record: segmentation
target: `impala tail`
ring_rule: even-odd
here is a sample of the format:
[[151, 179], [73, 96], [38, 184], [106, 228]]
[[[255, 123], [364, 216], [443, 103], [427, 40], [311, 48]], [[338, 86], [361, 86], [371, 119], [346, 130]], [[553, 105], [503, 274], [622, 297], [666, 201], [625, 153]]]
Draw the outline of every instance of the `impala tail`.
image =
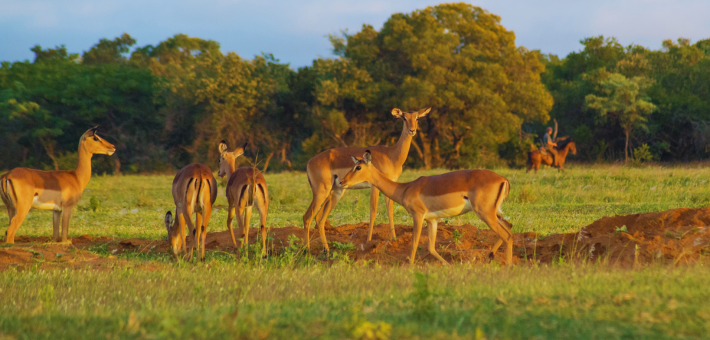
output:
[[14, 191], [11, 181], [5, 176], [0, 177], [0, 184], [1, 188], [0, 195], [5, 205], [9, 208], [14, 208], [15, 204], [12, 198], [16, 195], [10, 191], [12, 190]]
[[507, 197], [509, 193], [510, 187], [509, 181], [506, 178], [505, 181], [501, 183], [496, 201], [495, 202], [495, 209], [499, 214], [503, 214], [501, 207], [503, 202]]

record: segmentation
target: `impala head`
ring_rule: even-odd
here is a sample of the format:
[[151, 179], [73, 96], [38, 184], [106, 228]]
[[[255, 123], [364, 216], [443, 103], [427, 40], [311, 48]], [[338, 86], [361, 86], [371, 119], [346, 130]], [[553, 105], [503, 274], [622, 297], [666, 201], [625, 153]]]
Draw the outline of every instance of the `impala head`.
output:
[[344, 188], [358, 184], [364, 182], [371, 182], [371, 154], [369, 150], [366, 151], [361, 160], [351, 156], [354, 163], [354, 167], [346, 174], [339, 184]]
[[97, 133], [98, 125], [85, 132], [82, 136], [80, 140], [80, 148], [83, 148], [92, 154], [105, 154], [110, 156], [115, 152], [115, 148], [113, 144], [109, 143], [99, 136]]
[[169, 248], [171, 253], [176, 260], [178, 259], [179, 245], [180, 238], [178, 234], [173, 232], [175, 228], [173, 216], [171, 212], [172, 211], [168, 211], [165, 216], [164, 222], [166, 227], [167, 233], [168, 235], [166, 239], [169, 244]]
[[576, 144], [572, 139], [569, 144], [569, 149], [572, 154], [575, 155], [577, 154]]
[[218, 176], [223, 177], [229, 173], [234, 171], [236, 166], [235, 167], [236, 160], [239, 156], [243, 155], [248, 143], [244, 143], [242, 146], [238, 147], [233, 151], [228, 151], [228, 147], [226, 142], [222, 141], [219, 145], [219, 150], [220, 154], [219, 159], [219, 169]]
[[394, 117], [398, 118], [402, 118], [404, 121], [406, 131], [408, 131], [409, 136], [415, 136], [418, 128], [418, 119], [425, 116], [430, 112], [431, 108], [422, 109], [418, 111], [410, 112], [404, 112], [397, 108], [393, 108], [391, 112]]

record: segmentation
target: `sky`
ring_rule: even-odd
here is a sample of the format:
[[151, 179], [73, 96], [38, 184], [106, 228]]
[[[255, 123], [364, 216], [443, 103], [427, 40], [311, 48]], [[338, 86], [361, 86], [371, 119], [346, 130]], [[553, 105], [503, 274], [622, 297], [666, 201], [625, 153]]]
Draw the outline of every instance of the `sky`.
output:
[[[315, 58], [333, 56], [327, 36], [347, 30], [351, 33], [358, 32], [364, 23], [379, 29], [393, 13], [410, 12], [440, 3], [436, 1], [368, 0], [345, 1], [341, 0], [264, 0], [252, 1], [230, 0], [197, 1], [185, 0], [129, 0], [113, 1], [91, 0], [0, 0], [0, 61], [21, 61], [35, 58], [30, 48], [38, 44], [45, 48], [65, 45], [70, 53], [81, 53], [89, 49], [102, 38], [112, 39], [126, 32], [138, 41], [136, 46], [155, 45], [178, 33], [220, 42], [223, 53], [233, 51], [248, 59], [263, 53], [270, 53], [295, 68], [310, 65]], [[573, 0], [482, 0], [470, 3], [500, 16], [502, 25], [516, 33], [516, 45], [562, 56], [582, 48], [579, 42], [582, 38], [602, 35], [616, 37], [622, 45], [636, 44], [659, 50], [663, 40], [684, 37], [694, 41], [710, 38], [710, 0], [614, 0], [577, 1]]]

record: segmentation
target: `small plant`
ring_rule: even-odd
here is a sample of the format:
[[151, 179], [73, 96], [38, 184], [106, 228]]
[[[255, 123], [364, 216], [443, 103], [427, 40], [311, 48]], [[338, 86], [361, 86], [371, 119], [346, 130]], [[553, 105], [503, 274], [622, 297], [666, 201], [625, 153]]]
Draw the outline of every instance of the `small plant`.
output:
[[391, 330], [392, 326], [389, 324], [381, 321], [374, 323], [367, 321], [363, 321], [354, 328], [352, 334], [354, 339], [365, 340], [385, 340], [390, 339], [391, 335]]
[[515, 199], [516, 202], [521, 203], [531, 203], [535, 202], [539, 199], [538, 198], [534, 193], [530, 185], [525, 185]]
[[645, 143], [640, 146], [634, 149], [634, 158], [636, 162], [650, 161], [654, 159], [654, 156], [650, 150], [650, 148], [648, 144]]
[[95, 213], [96, 212], [100, 209], [101, 203], [101, 201], [94, 196], [93, 195], [90, 199], [89, 204], [89, 209], [93, 212]]
[[457, 245], [461, 243], [462, 242], [463, 234], [463, 233], [456, 229], [455, 228], [452, 234], [452, 239], [453, 243]]
[[415, 273], [414, 291], [411, 295], [411, 298], [414, 302], [414, 309], [413, 314], [414, 318], [423, 321], [432, 321], [434, 318], [434, 304], [432, 294], [430, 291], [428, 282], [429, 280], [429, 275], [419, 272]]
[[628, 233], [628, 230], [626, 226], [624, 225], [621, 227], [616, 227], [615, 232], [618, 233], [623, 232]]
[[341, 243], [337, 241], [329, 241], [330, 244], [334, 249], [342, 251], [347, 251], [356, 250], [356, 249], [355, 245], [351, 242], [345, 243]]

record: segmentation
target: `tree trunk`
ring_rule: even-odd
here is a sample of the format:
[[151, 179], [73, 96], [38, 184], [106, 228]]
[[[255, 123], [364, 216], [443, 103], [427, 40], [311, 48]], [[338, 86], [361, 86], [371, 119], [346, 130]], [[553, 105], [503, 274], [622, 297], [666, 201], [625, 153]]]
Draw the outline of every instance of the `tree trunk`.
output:
[[121, 163], [118, 157], [119, 156], [114, 155], [113, 157], [114, 163], [113, 175], [116, 176], [120, 176], [121, 174]]
[[625, 130], [625, 165], [629, 164], [628, 163], [628, 159], [629, 141], [630, 129], [628, 128], [626, 129]]
[[55, 170], [59, 170], [58, 162], [54, 154], [54, 147], [56, 143], [43, 137], [42, 137], [38, 139], [40, 140], [40, 142], [45, 150], [47, 155], [48, 155], [53, 162], [53, 165]]
[[274, 154], [274, 152], [270, 152], [265, 161], [265, 163], [262, 172], [265, 173], [266, 173], [267, 169], [269, 165], [270, 161], [272, 158]]
[[429, 169], [431, 169], [432, 161], [431, 146], [431, 142], [428, 137], [427, 134], [420, 131], [419, 135], [422, 142], [422, 153], [424, 164], [424, 168], [428, 170]]
[[282, 164], [285, 163], [286, 163], [290, 171], [291, 169], [292, 171], [292, 165], [290, 161], [286, 158], [286, 146], [284, 146], [281, 151], [281, 158], [280, 160]]

